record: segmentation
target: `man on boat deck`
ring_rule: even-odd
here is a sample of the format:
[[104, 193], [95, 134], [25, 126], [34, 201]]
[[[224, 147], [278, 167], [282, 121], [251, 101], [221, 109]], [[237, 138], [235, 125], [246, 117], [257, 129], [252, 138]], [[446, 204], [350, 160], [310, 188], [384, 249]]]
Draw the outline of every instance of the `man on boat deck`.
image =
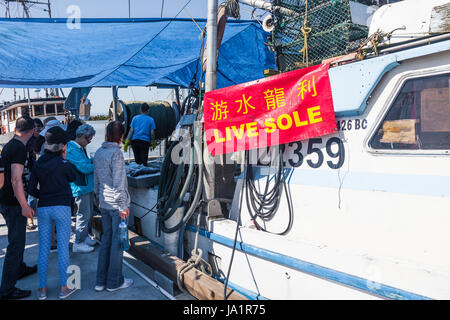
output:
[[24, 264], [23, 259], [26, 237], [26, 220], [34, 216], [34, 210], [28, 205], [23, 180], [23, 173], [28, 158], [27, 154], [26, 145], [34, 132], [34, 121], [28, 116], [18, 117], [16, 122], [15, 135], [5, 146], [2, 151], [2, 159], [4, 167], [4, 183], [3, 187], [0, 191], [0, 211], [5, 219], [8, 230], [8, 245], [3, 265], [2, 278], [0, 289], [0, 299], [19, 299], [27, 297], [31, 294], [31, 290], [22, 290], [15, 287], [17, 280], [37, 271], [37, 266], [29, 267]]
[[149, 111], [150, 107], [147, 103], [143, 103], [141, 107], [141, 114], [133, 117], [128, 135], [124, 145], [124, 151], [126, 152], [129, 144], [131, 143], [136, 164], [142, 164], [147, 167], [149, 149], [151, 141], [154, 141], [155, 137], [155, 130], [156, 128], [154, 119], [149, 115]]

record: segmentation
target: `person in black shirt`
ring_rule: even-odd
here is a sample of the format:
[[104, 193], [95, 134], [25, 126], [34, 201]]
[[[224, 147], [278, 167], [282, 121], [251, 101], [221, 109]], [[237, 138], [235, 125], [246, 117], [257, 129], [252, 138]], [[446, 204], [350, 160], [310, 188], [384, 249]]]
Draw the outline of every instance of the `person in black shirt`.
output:
[[56, 223], [58, 255], [58, 265], [61, 289], [60, 298], [66, 298], [76, 290], [67, 287], [67, 280], [68, 276], [66, 271], [70, 264], [69, 260], [69, 245], [71, 229], [71, 210], [72, 194], [70, 183], [76, 180], [75, 167], [66, 160], [67, 143], [69, 138], [66, 132], [58, 126], [50, 128], [45, 135], [46, 141], [44, 145], [45, 152], [34, 165], [29, 184], [29, 191], [31, 195], [39, 199], [38, 204], [39, 238], [39, 244], [38, 272], [40, 285], [38, 295], [39, 299], [43, 300], [47, 298], [47, 282], [48, 260], [51, 245], [52, 231], [52, 223]]
[[1, 158], [1, 154], [0, 156], [0, 190], [3, 187], [4, 183], [4, 167], [3, 162]]
[[[34, 118], [33, 120], [34, 124], [34, 133], [27, 144], [27, 149], [29, 152], [30, 159], [37, 160], [38, 157], [41, 149], [42, 144], [45, 142], [45, 138], [39, 134], [44, 129], [44, 125], [42, 121], [38, 118]], [[30, 163], [30, 171], [32, 168], [32, 163]]]
[[26, 115], [16, 120], [15, 136], [6, 144], [2, 151], [2, 159], [4, 167], [4, 183], [3, 187], [0, 191], [0, 211], [5, 219], [8, 230], [8, 245], [3, 266], [0, 294], [0, 299], [18, 299], [26, 297], [31, 294], [31, 290], [22, 290], [15, 287], [17, 280], [22, 277], [37, 271], [37, 266], [27, 267], [23, 261], [23, 255], [25, 246], [26, 234], [26, 220], [34, 216], [34, 210], [28, 205], [23, 183], [22, 177], [27, 160], [26, 144], [34, 132], [34, 124], [32, 119]]
[[[37, 159], [39, 155], [40, 149], [42, 143], [39, 142], [41, 138], [45, 140], [46, 139], [39, 134], [43, 130], [44, 126], [42, 122], [39, 118], [34, 118], [34, 133], [26, 145], [28, 154], [28, 163], [27, 168], [30, 174], [34, 163]], [[37, 209], [37, 199], [30, 195], [28, 195], [28, 203], [35, 212]], [[37, 227], [34, 223], [34, 218], [27, 218], [27, 230], [33, 230]]]

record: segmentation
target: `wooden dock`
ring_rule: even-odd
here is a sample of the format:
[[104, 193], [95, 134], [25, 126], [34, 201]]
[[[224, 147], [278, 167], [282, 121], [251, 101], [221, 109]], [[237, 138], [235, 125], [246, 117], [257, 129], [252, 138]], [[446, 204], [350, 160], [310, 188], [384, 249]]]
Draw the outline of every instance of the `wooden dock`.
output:
[[[177, 272], [184, 266], [184, 261], [161, 249], [146, 238], [131, 231], [129, 232], [130, 240], [130, 250], [128, 252], [154, 269], [159, 271], [175, 283], [177, 283]], [[221, 282], [205, 274], [194, 268], [184, 273], [184, 285], [189, 294], [200, 300], [224, 300], [224, 284]], [[227, 300], [248, 300], [247, 298], [234, 290], [227, 288]]]

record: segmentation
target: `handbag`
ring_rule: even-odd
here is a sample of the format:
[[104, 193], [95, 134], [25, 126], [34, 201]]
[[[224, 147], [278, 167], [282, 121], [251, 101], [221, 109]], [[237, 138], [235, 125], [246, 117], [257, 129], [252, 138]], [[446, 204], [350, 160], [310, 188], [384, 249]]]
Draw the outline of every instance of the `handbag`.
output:
[[87, 186], [87, 178], [85, 174], [81, 172], [74, 166], [75, 173], [76, 177], [74, 183], [75, 185], [80, 186]]

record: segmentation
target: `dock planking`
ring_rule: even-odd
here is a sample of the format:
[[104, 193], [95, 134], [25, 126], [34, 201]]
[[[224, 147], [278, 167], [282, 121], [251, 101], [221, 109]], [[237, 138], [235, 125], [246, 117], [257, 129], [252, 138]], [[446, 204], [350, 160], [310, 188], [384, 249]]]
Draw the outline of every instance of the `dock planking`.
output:
[[[177, 282], [177, 271], [183, 266], [184, 261], [175, 256], [170, 255], [168, 252], [164, 251], [155, 245], [148, 239], [129, 230], [130, 244], [130, 250], [128, 252], [154, 269], [159, 271], [175, 283]], [[191, 295], [200, 300], [224, 300], [224, 284], [210, 277], [196, 269], [192, 268], [184, 274], [184, 284], [186, 289]], [[247, 298], [234, 290], [227, 288], [227, 300], [247, 300]]]

